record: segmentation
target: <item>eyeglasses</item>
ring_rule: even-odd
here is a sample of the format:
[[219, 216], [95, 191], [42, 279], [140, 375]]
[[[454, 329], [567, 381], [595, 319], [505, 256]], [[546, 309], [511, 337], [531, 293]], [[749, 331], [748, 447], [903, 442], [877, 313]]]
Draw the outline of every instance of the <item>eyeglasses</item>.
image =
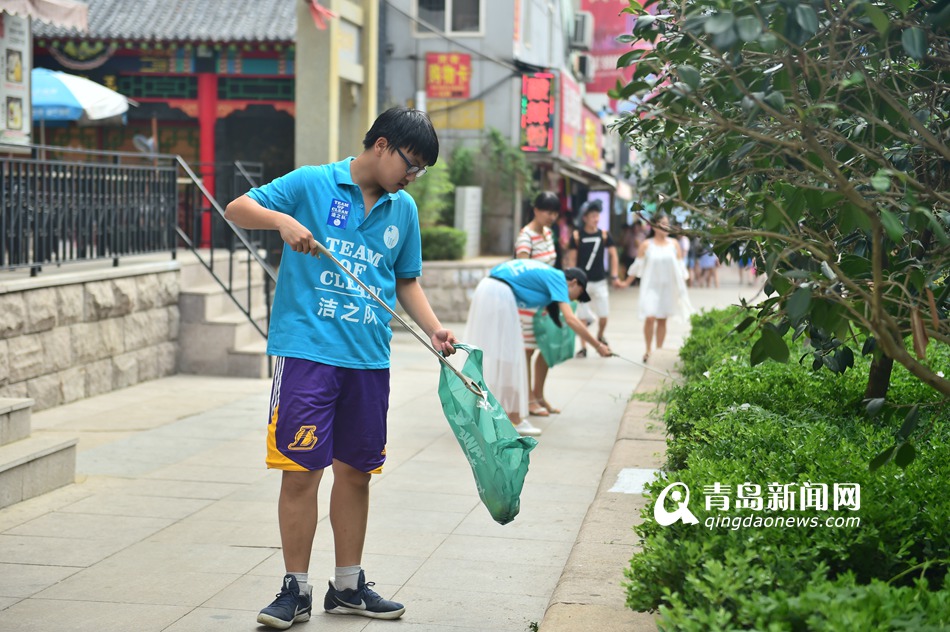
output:
[[427, 171], [427, 167], [420, 167], [413, 164], [397, 146], [396, 150], [401, 158], [403, 159], [407, 166], [406, 175], [413, 175], [417, 178], [424, 176]]

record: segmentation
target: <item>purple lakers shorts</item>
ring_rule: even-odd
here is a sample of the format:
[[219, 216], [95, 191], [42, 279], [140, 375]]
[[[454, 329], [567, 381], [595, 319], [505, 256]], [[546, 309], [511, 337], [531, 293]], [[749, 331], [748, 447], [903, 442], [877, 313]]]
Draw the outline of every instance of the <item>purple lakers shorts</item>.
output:
[[266, 463], [269, 468], [292, 471], [311, 471], [326, 468], [336, 459], [362, 472], [379, 473], [385, 460], [386, 425], [389, 397], [389, 369], [348, 369], [290, 357], [277, 357], [271, 394]]

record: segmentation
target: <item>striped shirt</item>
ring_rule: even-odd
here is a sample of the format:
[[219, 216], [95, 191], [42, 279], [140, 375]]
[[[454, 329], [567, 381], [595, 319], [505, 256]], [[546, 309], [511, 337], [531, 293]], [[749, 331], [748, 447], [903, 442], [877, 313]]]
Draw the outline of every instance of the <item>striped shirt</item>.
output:
[[[535, 232], [526, 225], [520, 232], [515, 244], [515, 258], [527, 253], [529, 259], [536, 260], [551, 266], [555, 264], [557, 257], [553, 231], [547, 227], [543, 227], [541, 234]], [[533, 317], [538, 308], [519, 307], [519, 313], [526, 350], [533, 350], [537, 348], [533, 325]]]
[[529, 259], [537, 260], [548, 265], [554, 265], [557, 257], [554, 240], [554, 236], [552, 230], [547, 227], [543, 227], [541, 235], [533, 231], [526, 225], [520, 232], [515, 244], [515, 254], [516, 258], [524, 254], [528, 254]]

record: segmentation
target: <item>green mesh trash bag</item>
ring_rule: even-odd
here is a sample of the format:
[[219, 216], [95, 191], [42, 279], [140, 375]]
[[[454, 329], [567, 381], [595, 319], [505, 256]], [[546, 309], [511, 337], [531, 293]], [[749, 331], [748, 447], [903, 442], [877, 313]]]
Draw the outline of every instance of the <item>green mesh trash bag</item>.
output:
[[562, 326], [558, 326], [542, 306], [535, 314], [533, 318], [533, 328], [537, 346], [549, 368], [574, 357], [575, 335], [573, 330], [562, 322]]
[[464, 344], [454, 344], [456, 348], [467, 352], [468, 356], [460, 372], [474, 381], [486, 395], [483, 399], [471, 392], [459, 377], [443, 364], [438, 391], [444, 413], [471, 467], [479, 496], [495, 521], [503, 525], [512, 521], [520, 511], [520, 497], [529, 463], [529, 453], [538, 444], [534, 438], [519, 436], [499, 403], [486, 387], [482, 373], [482, 349]]

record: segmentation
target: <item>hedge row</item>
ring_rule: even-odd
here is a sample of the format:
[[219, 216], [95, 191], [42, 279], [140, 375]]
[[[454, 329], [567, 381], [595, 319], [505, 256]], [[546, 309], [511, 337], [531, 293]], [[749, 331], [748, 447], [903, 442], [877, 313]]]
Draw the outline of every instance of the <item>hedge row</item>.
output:
[[[895, 426], [866, 416], [861, 400], [867, 376], [867, 359], [858, 359], [855, 369], [839, 375], [794, 363], [749, 366], [750, 341], [730, 332], [738, 318], [734, 311], [718, 311], [694, 318], [693, 333], [680, 352], [686, 383], [672, 390], [666, 411], [668, 438], [666, 477], [648, 487], [651, 499], [636, 530], [642, 540], [642, 552], [635, 555], [628, 570], [628, 606], [638, 610], [659, 610], [662, 630], [921, 630], [950, 628], [950, 583], [946, 580], [950, 553], [950, 497], [945, 491], [950, 475], [950, 422], [929, 408], [920, 419], [927, 437], [917, 442], [917, 458], [905, 470], [891, 464], [872, 472], [867, 463], [894, 442]], [[733, 499], [742, 483], [759, 484], [764, 497], [769, 484], [860, 484], [860, 509], [774, 511], [706, 508], [707, 487], [716, 483], [729, 487]], [[660, 526], [653, 518], [653, 500], [673, 481], [683, 481], [692, 492], [689, 507], [700, 523]], [[889, 399], [896, 406], [935, 400], [935, 394], [901, 369], [895, 368]], [[740, 526], [757, 518], [776, 517], [818, 518], [817, 524], [786, 527]], [[950, 373], [950, 351], [932, 346], [931, 363]], [[825, 527], [823, 522], [832, 519], [859, 518], [860, 525]]]

